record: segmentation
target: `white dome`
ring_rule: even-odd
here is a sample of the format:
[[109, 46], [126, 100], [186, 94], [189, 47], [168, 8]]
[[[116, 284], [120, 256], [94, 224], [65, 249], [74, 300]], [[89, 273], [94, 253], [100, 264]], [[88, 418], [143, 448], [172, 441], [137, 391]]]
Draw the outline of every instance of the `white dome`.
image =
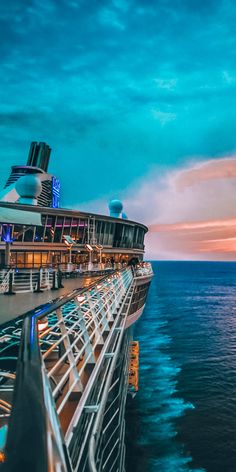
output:
[[18, 179], [15, 186], [16, 190], [20, 197], [27, 198], [37, 198], [41, 192], [42, 188], [42, 185], [40, 180], [37, 175], [38, 174], [28, 174]]
[[123, 205], [121, 201], [117, 199], [116, 199], [109, 201], [109, 208], [112, 213], [120, 213], [122, 211], [123, 207]]

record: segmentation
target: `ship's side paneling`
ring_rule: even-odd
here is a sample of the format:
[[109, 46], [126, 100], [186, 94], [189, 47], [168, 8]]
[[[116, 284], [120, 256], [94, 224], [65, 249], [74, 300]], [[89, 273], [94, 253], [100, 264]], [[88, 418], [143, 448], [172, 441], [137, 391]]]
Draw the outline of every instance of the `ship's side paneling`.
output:
[[130, 326], [138, 320], [142, 314], [146, 301], [151, 281], [151, 277], [149, 276], [147, 277], [141, 277], [136, 279], [136, 284], [129, 312], [126, 323], [126, 328], [130, 327]]

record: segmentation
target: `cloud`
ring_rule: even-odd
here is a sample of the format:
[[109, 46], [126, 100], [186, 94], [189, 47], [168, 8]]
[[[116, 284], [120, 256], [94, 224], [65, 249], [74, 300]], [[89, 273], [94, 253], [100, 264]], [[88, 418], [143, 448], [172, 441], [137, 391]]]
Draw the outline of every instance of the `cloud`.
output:
[[225, 159], [211, 160], [198, 165], [188, 170], [180, 171], [176, 179], [176, 185], [179, 189], [189, 187], [194, 185], [198, 185], [205, 181], [223, 179], [236, 178], [236, 156]]
[[171, 91], [175, 90], [177, 82], [177, 79], [162, 79], [158, 78], [160, 79], [154, 79], [155, 84], [156, 82], [157, 87], [161, 89], [165, 89]]
[[197, 164], [193, 164], [179, 170], [167, 173], [160, 178], [157, 171], [155, 177], [148, 178], [140, 184], [138, 190], [133, 189], [133, 195], [129, 195], [125, 200], [125, 207], [130, 218], [145, 222], [149, 227], [150, 231], [147, 237], [147, 250], [149, 257], [157, 258], [180, 259], [236, 260], [236, 157], [232, 156], [227, 158], [207, 160]]
[[232, 75], [227, 71], [226, 70], [222, 72], [223, 81], [227, 84], [230, 85], [236, 82], [236, 80], [235, 76]]
[[176, 114], [171, 112], [164, 112], [160, 110], [152, 110], [152, 114], [155, 120], [158, 120], [161, 124], [163, 126], [170, 122], [175, 120], [176, 118]]
[[[133, 186], [117, 195], [112, 194], [112, 198], [118, 196], [123, 200], [124, 210], [128, 215], [129, 219], [145, 223], [149, 226], [149, 232], [146, 238], [146, 256], [155, 259], [210, 260], [236, 260], [236, 157], [232, 156], [216, 160], [212, 159], [203, 160], [199, 163], [192, 163], [178, 170], [163, 173], [158, 169], [153, 169], [149, 176], [138, 182]], [[108, 214], [107, 203], [111, 195], [107, 195], [107, 200], [102, 199], [80, 205], [81, 209], [88, 211], [95, 211], [102, 214]]]
[[112, 27], [119, 30], [123, 30], [126, 28], [125, 27], [124, 23], [120, 20], [119, 16], [115, 10], [107, 8], [103, 8], [99, 13], [99, 19], [101, 23], [102, 24], [109, 27]]
[[[13, 0], [3, 3], [0, 14], [0, 61], [1, 65], [0, 112], [2, 139], [0, 150], [0, 177], [3, 182], [7, 176], [5, 167], [25, 162], [29, 141], [34, 140], [46, 140], [53, 149], [50, 169], [61, 179], [63, 192], [62, 203], [69, 208], [76, 200], [88, 202], [95, 198], [109, 198], [111, 194], [125, 196], [122, 188], [134, 188], [134, 182], [139, 179], [143, 188], [142, 179], [151, 168], [159, 168], [155, 179], [149, 178], [144, 194], [151, 190], [157, 210], [154, 214], [148, 200], [137, 200], [141, 217], [151, 223], [172, 221], [178, 210], [189, 219], [186, 197], [181, 200], [181, 194], [188, 194], [187, 188], [177, 191], [176, 186], [181, 184], [182, 175], [178, 184], [173, 182], [171, 168], [181, 167], [186, 156], [195, 154], [198, 161], [201, 155], [217, 156], [235, 153], [236, 118], [235, 43], [236, 39], [235, 24], [236, 6], [232, 0], [183, 1], [159, 0], [92, 0], [59, 0]], [[207, 211], [203, 202], [197, 210], [195, 201], [200, 195], [192, 201], [193, 215], [204, 218]], [[196, 191], [199, 184], [192, 184], [193, 177], [190, 173], [184, 177]], [[213, 191], [218, 192], [214, 177], [210, 186]], [[160, 170], [169, 169], [165, 178], [160, 178]], [[91, 169], [88, 186], [88, 162]], [[200, 169], [197, 176], [203, 184]], [[177, 207], [173, 213], [167, 209]], [[227, 203], [222, 211], [227, 213]], [[146, 214], [141, 214], [143, 204]]]

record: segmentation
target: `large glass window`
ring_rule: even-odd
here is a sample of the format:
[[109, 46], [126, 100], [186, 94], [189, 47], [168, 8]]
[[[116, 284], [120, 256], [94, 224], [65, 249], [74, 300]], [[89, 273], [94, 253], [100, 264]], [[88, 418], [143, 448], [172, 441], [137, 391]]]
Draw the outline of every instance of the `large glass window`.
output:
[[24, 233], [23, 237], [23, 241], [26, 242], [33, 242], [34, 238], [35, 230], [34, 226], [33, 228], [29, 227], [31, 228], [27, 228]]
[[26, 258], [25, 263], [26, 267], [33, 267], [33, 253], [28, 253], [28, 252], [25, 254]]
[[25, 253], [22, 252], [22, 253], [19, 252], [15, 254], [17, 255], [16, 259], [16, 266], [19, 267], [24, 267], [25, 265]]
[[44, 242], [53, 242], [55, 230], [55, 227], [56, 217], [51, 215], [47, 215], [44, 231]]
[[62, 238], [62, 233], [64, 218], [60, 216], [58, 216], [57, 219], [55, 228], [54, 237], [54, 242], [58, 242], [57, 243], [61, 242]]
[[42, 261], [42, 266], [48, 264], [48, 253], [42, 253], [42, 260], [41, 263]]
[[80, 219], [79, 222], [77, 237], [77, 243], [80, 244], [85, 244], [86, 240], [87, 232], [87, 220], [83, 219]]
[[18, 241], [22, 241], [23, 237], [23, 226], [18, 225], [14, 225], [13, 230], [13, 239]]
[[36, 226], [34, 237], [34, 241], [37, 242], [42, 242], [43, 240], [44, 230], [44, 226], [38, 226], [37, 228]]
[[79, 220], [75, 218], [72, 219], [71, 230], [71, 238], [75, 240], [76, 242], [78, 233], [78, 228]]
[[114, 247], [122, 247], [122, 241], [123, 229], [123, 225], [120, 223], [116, 223], [115, 226], [115, 231], [114, 240], [114, 244], [113, 242]]
[[71, 233], [71, 229], [72, 219], [70, 218], [65, 218], [63, 231], [63, 235], [70, 235]]
[[33, 261], [34, 267], [40, 267], [41, 265], [41, 253], [39, 253], [35, 252], [34, 255], [34, 263]]

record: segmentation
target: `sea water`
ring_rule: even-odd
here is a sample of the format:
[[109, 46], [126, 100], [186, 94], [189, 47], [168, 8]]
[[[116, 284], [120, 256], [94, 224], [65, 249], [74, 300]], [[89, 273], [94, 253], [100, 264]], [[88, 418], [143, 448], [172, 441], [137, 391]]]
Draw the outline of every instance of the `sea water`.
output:
[[134, 339], [140, 342], [139, 392], [134, 399], [127, 399], [127, 472], [195, 472], [236, 472], [236, 263], [190, 262], [153, 262], [153, 268], [155, 273], [144, 313], [134, 330]]

